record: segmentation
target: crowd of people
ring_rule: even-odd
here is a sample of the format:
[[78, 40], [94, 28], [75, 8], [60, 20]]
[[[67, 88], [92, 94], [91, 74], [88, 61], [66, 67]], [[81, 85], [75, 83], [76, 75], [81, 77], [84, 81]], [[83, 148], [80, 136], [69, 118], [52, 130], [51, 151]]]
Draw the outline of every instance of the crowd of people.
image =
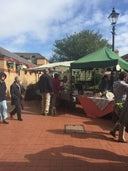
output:
[[46, 116], [50, 114], [53, 115], [57, 114], [56, 113], [56, 111], [57, 99], [59, 98], [63, 99], [68, 100], [69, 97], [68, 97], [70, 93], [69, 92], [69, 82], [66, 75], [65, 77], [64, 75], [63, 81], [62, 79], [62, 83], [59, 78], [59, 74], [57, 73], [56, 73], [51, 77], [49, 74], [49, 70], [44, 68], [43, 73], [40, 77], [38, 83], [38, 87], [40, 91], [42, 98], [42, 114]]
[[[67, 76], [64, 76], [62, 83], [59, 79], [59, 75], [60, 74], [56, 73], [51, 77], [49, 74], [49, 70], [48, 69], [44, 69], [42, 74], [39, 79], [38, 83], [38, 87], [41, 94], [42, 99], [41, 106], [41, 114], [46, 116], [49, 115], [54, 115], [56, 114], [56, 110], [57, 100], [60, 96], [66, 100], [70, 93], [69, 92], [70, 88], [70, 84], [67, 78]], [[110, 132], [110, 134], [114, 137], [116, 137], [116, 132], [119, 131], [118, 138], [118, 142], [121, 142], [126, 143], [127, 141], [125, 138], [126, 127], [128, 127], [128, 77], [128, 73], [124, 72], [120, 72], [119, 76], [117, 81], [113, 81], [112, 89], [111, 89], [114, 95], [115, 104], [115, 113], [118, 113], [118, 118], [114, 126]], [[12, 119], [14, 115], [17, 114], [17, 119], [22, 122], [22, 112], [23, 106], [22, 101], [25, 90], [21, 82], [20, 77], [16, 76], [14, 81], [10, 87], [11, 103], [13, 106], [14, 104], [14, 109], [10, 112], [10, 116]], [[7, 120], [8, 116], [7, 110], [6, 93], [6, 82], [5, 84], [6, 75], [4, 72], [0, 72], [0, 117], [1, 121], [5, 124], [8, 124]], [[99, 91], [103, 93], [105, 91], [108, 89], [108, 76], [104, 76], [99, 87]], [[116, 112], [117, 111], [116, 104], [121, 103], [123, 105], [121, 112]]]
[[[66, 96], [67, 98], [68, 90], [68, 85], [69, 87], [67, 76], [64, 76], [62, 83], [59, 79], [59, 75], [60, 74], [56, 73], [52, 76], [50, 76], [49, 71], [48, 69], [44, 69], [43, 72], [43, 73], [40, 77], [38, 83], [38, 87], [42, 98], [41, 105], [41, 114], [46, 115], [44, 116], [50, 115], [54, 115], [56, 114], [56, 110], [57, 100], [61, 95], [64, 100]], [[17, 114], [17, 118], [19, 121], [23, 121], [22, 114], [23, 105], [22, 103], [23, 97], [25, 93], [25, 90], [23, 86], [19, 76], [16, 76], [13, 83], [12, 83], [10, 87], [11, 105], [14, 105], [14, 109], [9, 113], [11, 118], [13, 118], [15, 114]], [[7, 118], [8, 118], [7, 106], [6, 95], [7, 88], [6, 85], [5, 80], [7, 76], [6, 75], [4, 72], [0, 72], [0, 119], [4, 124], [8, 124]]]

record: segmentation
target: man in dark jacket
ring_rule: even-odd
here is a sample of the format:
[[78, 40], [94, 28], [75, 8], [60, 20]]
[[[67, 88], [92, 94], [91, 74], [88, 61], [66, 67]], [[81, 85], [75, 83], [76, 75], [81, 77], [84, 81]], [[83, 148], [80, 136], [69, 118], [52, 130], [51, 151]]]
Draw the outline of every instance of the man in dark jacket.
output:
[[49, 70], [48, 69], [44, 69], [46, 70], [43, 70], [43, 73], [40, 78], [38, 84], [40, 92], [42, 95], [42, 115], [43, 113], [46, 117], [47, 116], [49, 112], [50, 104], [52, 89], [52, 78], [47, 74], [49, 74]]
[[15, 105], [15, 107], [10, 113], [11, 118], [13, 118], [13, 114], [14, 116], [17, 112], [17, 117], [19, 121], [20, 121], [24, 120], [21, 118], [21, 112], [22, 106], [21, 102], [22, 98], [22, 90], [20, 84], [20, 80], [18, 76], [16, 76], [15, 79], [14, 83], [10, 86], [11, 101], [11, 104], [14, 105]]
[[7, 115], [7, 109], [6, 94], [6, 85], [5, 81], [6, 77], [6, 74], [2, 72], [0, 72], [0, 117], [4, 124], [8, 124], [8, 122], [6, 120], [8, 116]]

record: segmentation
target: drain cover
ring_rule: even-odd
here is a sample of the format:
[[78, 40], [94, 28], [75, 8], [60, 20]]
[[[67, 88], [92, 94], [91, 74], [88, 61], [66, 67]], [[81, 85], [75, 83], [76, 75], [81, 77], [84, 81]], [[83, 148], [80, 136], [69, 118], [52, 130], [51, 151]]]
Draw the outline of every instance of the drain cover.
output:
[[64, 132], [67, 133], [86, 133], [85, 130], [84, 125], [77, 125], [69, 124], [71, 125], [67, 124], [65, 125], [64, 126]]

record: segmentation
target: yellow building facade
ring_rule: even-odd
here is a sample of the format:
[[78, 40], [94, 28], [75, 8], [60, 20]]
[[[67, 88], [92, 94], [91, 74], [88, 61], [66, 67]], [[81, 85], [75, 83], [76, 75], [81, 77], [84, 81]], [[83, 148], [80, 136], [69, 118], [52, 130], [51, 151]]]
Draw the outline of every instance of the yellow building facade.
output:
[[[31, 84], [35, 84], [38, 80], [39, 78], [39, 73], [34, 71], [29, 71], [28, 68], [32, 68], [36, 66], [37, 66], [26, 60], [21, 58], [10, 52], [9, 52], [2, 48], [0, 48], [0, 72], [4, 72], [7, 76], [6, 80], [5, 80], [7, 88], [7, 97], [10, 97], [10, 85], [13, 83], [16, 76], [19, 76], [21, 80], [24, 87], [27, 88], [27, 86]], [[48, 60], [44, 58], [43, 57], [42, 62], [40, 58], [38, 62], [39, 63], [48, 63]]]

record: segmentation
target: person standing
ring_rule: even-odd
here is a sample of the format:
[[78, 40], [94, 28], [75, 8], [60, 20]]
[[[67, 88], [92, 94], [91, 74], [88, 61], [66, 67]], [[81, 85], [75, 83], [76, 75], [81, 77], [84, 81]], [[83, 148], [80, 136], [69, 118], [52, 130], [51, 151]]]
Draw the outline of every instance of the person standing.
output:
[[69, 103], [71, 96], [71, 89], [70, 91], [71, 87], [71, 84], [68, 79], [66, 75], [63, 77], [63, 80], [60, 85], [61, 87], [61, 100], [64, 101], [62, 102], [66, 104]]
[[40, 76], [38, 84], [39, 89], [42, 96], [42, 114], [46, 116], [49, 114], [50, 105], [51, 95], [51, 94], [53, 90], [52, 90], [53, 88], [52, 83], [52, 79], [49, 75], [49, 71], [48, 69], [44, 69], [43, 72], [44, 73]]
[[8, 124], [8, 122], [6, 120], [8, 116], [7, 113], [7, 109], [6, 94], [6, 88], [7, 90], [5, 81], [6, 77], [6, 74], [4, 72], [0, 72], [0, 114], [1, 120], [2, 120], [4, 124]]
[[[114, 82], [113, 87], [113, 92], [115, 96], [115, 113], [117, 109], [118, 110], [117, 108], [116, 110], [116, 104], [118, 104], [118, 103], [122, 105], [123, 105], [126, 100], [126, 94], [128, 91], [128, 74], [125, 72], [121, 72], [119, 75], [119, 80]], [[111, 131], [110, 130], [110, 134], [114, 137], [116, 137], [116, 132], [119, 128], [120, 123], [119, 122], [119, 117], [118, 115], [118, 119], [114, 125]], [[116, 113], [119, 115], [121, 114]]]
[[52, 79], [53, 88], [53, 92], [51, 96], [51, 108], [50, 106], [51, 110], [51, 114], [54, 115], [56, 114], [57, 98], [59, 97], [59, 94], [61, 89], [60, 85], [59, 74], [57, 73], [55, 73], [53, 78]]
[[14, 116], [17, 112], [17, 117], [19, 121], [22, 121], [23, 119], [21, 117], [22, 101], [21, 103], [22, 97], [22, 91], [20, 83], [20, 78], [17, 76], [16, 75], [14, 83], [10, 86], [11, 101], [11, 104], [14, 105], [15, 105], [15, 107], [10, 113], [11, 118], [13, 118], [13, 114]]
[[20, 81], [21, 92], [22, 96], [21, 101], [21, 105], [22, 111], [24, 109], [23, 102], [24, 97], [25, 93], [25, 89], [23, 85], [22, 81]]
[[108, 90], [109, 86], [109, 76], [108, 75], [104, 75], [102, 78], [101, 82], [99, 86], [99, 92], [104, 93]]
[[124, 106], [121, 113], [119, 117], [119, 131], [118, 142], [127, 143], [128, 143], [128, 142], [125, 138], [126, 126], [128, 129], [128, 93], [127, 91], [127, 96], [126, 100], [124, 104]]

